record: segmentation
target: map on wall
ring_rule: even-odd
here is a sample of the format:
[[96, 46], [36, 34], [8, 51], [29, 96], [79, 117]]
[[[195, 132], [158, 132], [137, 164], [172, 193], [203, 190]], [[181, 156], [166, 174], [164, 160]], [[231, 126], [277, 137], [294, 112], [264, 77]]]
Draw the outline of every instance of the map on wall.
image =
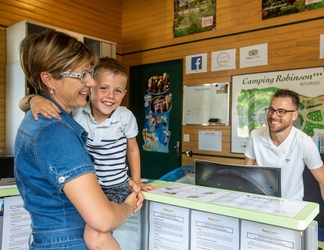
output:
[[324, 67], [312, 68], [294, 70], [273, 72], [254, 74], [233, 76], [232, 79], [232, 110], [231, 143], [231, 151], [234, 153], [244, 153], [246, 144], [250, 133], [253, 129], [258, 127], [267, 126], [267, 117], [264, 109], [269, 106], [273, 93], [280, 88], [286, 88], [299, 93], [300, 98], [299, 113], [298, 118], [293, 125], [303, 131], [311, 137], [318, 146], [319, 152], [324, 153]]
[[308, 11], [315, 9], [323, 8], [324, 6], [324, 0], [262, 0], [262, 20], [282, 16]]

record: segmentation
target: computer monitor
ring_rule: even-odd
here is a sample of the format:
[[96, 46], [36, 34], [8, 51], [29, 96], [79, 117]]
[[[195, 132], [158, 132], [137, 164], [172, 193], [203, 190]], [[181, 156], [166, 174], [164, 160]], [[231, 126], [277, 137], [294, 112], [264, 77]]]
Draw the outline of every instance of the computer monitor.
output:
[[281, 168], [275, 167], [250, 166], [215, 162], [203, 160], [195, 160], [195, 183], [196, 185], [212, 187], [224, 189], [271, 196], [281, 197]]
[[14, 157], [12, 156], [0, 156], [0, 179], [5, 178], [10, 178], [14, 177]]

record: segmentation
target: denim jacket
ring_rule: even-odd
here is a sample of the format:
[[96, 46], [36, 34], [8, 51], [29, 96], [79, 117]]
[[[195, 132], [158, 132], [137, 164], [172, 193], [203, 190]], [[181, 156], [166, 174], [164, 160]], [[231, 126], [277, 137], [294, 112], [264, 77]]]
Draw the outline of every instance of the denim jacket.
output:
[[31, 226], [33, 233], [44, 233], [52, 238], [59, 232], [63, 235], [67, 235], [67, 230], [79, 228], [83, 232], [85, 222], [62, 190], [65, 183], [86, 173], [95, 172], [92, 159], [88, 153], [86, 147], [86, 142], [87, 134], [84, 130], [70, 115], [61, 109], [61, 114], [62, 120], [54, 118], [49, 119], [40, 115], [38, 121], [34, 120], [31, 111], [27, 112], [18, 130], [15, 143], [15, 178], [18, 189], [24, 201], [24, 208], [29, 211], [32, 221]]

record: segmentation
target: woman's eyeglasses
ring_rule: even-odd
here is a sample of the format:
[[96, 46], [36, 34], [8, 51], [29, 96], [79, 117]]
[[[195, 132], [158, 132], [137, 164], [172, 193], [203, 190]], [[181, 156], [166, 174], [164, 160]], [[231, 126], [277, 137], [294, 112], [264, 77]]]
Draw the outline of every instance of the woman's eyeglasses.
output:
[[78, 78], [79, 78], [82, 83], [86, 83], [89, 78], [89, 76], [90, 74], [93, 78], [94, 72], [94, 67], [92, 66], [89, 71], [85, 71], [81, 73], [69, 72], [63, 72], [59, 74], [63, 77]]

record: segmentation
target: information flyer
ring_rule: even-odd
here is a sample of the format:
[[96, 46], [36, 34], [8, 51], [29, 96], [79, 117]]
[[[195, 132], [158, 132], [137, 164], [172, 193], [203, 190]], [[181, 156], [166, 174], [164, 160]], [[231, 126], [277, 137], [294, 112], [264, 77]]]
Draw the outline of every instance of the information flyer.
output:
[[211, 250], [218, 249], [235, 250], [239, 249], [239, 219], [220, 215], [216, 214], [197, 211], [192, 210], [191, 213], [191, 249], [198, 250]]
[[189, 209], [179, 207], [166, 204], [158, 203], [154, 202], [150, 202], [150, 206], [149, 219], [150, 222], [149, 249], [172, 250], [189, 249]]
[[289, 217], [295, 217], [298, 213], [302, 211], [307, 204], [306, 202], [295, 200], [291, 200], [274, 197], [259, 195], [250, 194], [246, 194], [238, 192], [236, 193], [234, 192], [220, 198], [212, 203], [219, 204], [234, 207], [238, 207], [242, 208], [261, 212], [265, 212], [273, 214], [281, 215]]
[[231, 191], [225, 190], [218, 190], [214, 188], [205, 187], [192, 185], [188, 185], [179, 183], [180, 184], [173, 184], [165, 187], [159, 188], [157, 189], [156, 193], [163, 195], [169, 196], [173, 196], [179, 198], [198, 201], [199, 202], [210, 202], [218, 198], [226, 195], [230, 193], [231, 193]]
[[23, 201], [20, 196], [15, 196], [11, 197], [4, 197], [4, 209], [3, 228], [2, 241], [2, 249], [11, 250], [29, 250], [29, 239], [31, 232], [30, 226], [31, 222], [30, 216], [27, 210], [24, 209], [23, 205]]
[[141, 249], [141, 214], [142, 213], [138, 212], [131, 217], [121, 226], [113, 232], [113, 236], [115, 237], [119, 244], [122, 250], [123, 249], [132, 250], [136, 250]]
[[277, 250], [293, 250], [302, 249], [302, 232], [292, 230], [264, 224], [247, 221], [242, 220], [241, 229], [241, 249], [262, 250], [266, 249]]

